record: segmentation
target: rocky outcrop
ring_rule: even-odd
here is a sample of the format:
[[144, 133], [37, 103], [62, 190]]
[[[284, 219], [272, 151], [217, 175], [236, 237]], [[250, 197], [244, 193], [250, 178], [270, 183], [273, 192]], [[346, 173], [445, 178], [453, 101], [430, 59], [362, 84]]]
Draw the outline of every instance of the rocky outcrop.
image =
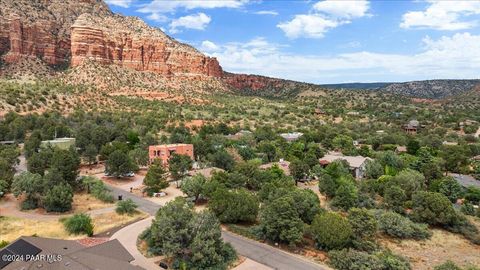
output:
[[141, 71], [150, 71], [165, 75], [181, 75], [194, 76], [203, 75], [217, 77], [221, 77], [223, 73], [222, 69], [216, 59], [204, 55], [192, 47], [173, 40], [159, 29], [150, 27], [138, 18], [120, 16], [116, 15], [103, 18], [94, 17], [89, 14], [82, 14], [71, 27], [71, 66], [81, 65], [86, 60], [93, 61], [103, 64], [113, 64]]
[[254, 91], [263, 90], [267, 88], [277, 88], [281, 87], [285, 84], [286, 80], [255, 75], [241, 74], [226, 73], [224, 77], [224, 81], [229, 85], [234, 88], [240, 90], [244, 90], [248, 89]]
[[106, 4], [99, 0], [67, 0], [63, 1], [45, 0], [0, 0], [0, 55], [3, 55], [3, 60], [8, 63], [15, 63], [26, 57], [38, 58], [50, 65], [59, 65], [69, 62], [70, 54], [70, 28], [73, 23], [80, 14], [87, 12], [95, 13], [99, 17], [112, 14]]
[[310, 90], [315, 91], [325, 90], [321, 86], [308, 83], [299, 82], [256, 75], [242, 74], [236, 74], [225, 72], [222, 79], [228, 86], [234, 90], [240, 91], [249, 94], [264, 96], [284, 97], [295, 96], [302, 92]]
[[2, 22], [0, 25], [0, 54], [5, 54], [3, 58], [5, 62], [12, 63], [20, 61], [22, 57], [27, 57], [40, 58], [46, 63], [52, 65], [56, 65], [64, 63], [68, 61], [70, 45], [68, 41], [60, 39], [54, 33], [58, 26], [56, 23], [49, 21], [42, 21], [31, 24], [25, 25], [19, 17]]

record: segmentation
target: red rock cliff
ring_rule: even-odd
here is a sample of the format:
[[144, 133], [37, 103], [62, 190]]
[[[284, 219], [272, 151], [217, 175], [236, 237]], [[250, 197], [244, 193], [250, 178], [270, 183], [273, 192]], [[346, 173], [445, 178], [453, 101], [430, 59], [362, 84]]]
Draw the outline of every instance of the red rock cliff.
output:
[[223, 76], [223, 71], [216, 59], [204, 55], [192, 47], [172, 39], [158, 29], [150, 27], [138, 18], [124, 17], [118, 15], [101, 18], [94, 17], [88, 14], [82, 14], [71, 27], [71, 66], [78, 66], [88, 59], [104, 64], [113, 64], [141, 71], [151, 71], [165, 75], [202, 75], [218, 77]]
[[62, 64], [69, 61], [70, 55], [70, 28], [72, 24], [80, 14], [87, 12], [94, 13], [99, 17], [111, 14], [111, 12], [103, 1], [99, 0], [64, 0], [60, 1], [50, 0], [2, 0], [0, 3], [0, 54], [7, 63], [13, 63], [17, 61], [22, 57], [37, 57], [41, 59], [46, 63], [52, 65]]
[[22, 22], [20, 18], [10, 19], [12, 20], [3, 21], [0, 25], [0, 54], [5, 54], [3, 58], [7, 63], [17, 62], [22, 56], [33, 57], [38, 57], [48, 64], [54, 65], [61, 64], [68, 61], [69, 50], [70, 45], [68, 40], [59, 39], [58, 36], [52, 33], [59, 26], [55, 23], [50, 21], [44, 21], [26, 25]]

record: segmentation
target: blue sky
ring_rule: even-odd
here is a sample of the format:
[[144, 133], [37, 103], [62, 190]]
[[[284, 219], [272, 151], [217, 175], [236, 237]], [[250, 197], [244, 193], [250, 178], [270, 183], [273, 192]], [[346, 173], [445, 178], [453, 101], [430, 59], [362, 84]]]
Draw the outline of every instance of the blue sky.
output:
[[263, 75], [316, 83], [403, 81], [430, 79], [480, 78], [480, 1], [376, 1], [358, 0], [354, 1], [338, 0], [312, 1], [254, 0], [193, 0], [185, 1], [163, 0], [106, 0], [113, 11], [124, 15], [140, 17], [150, 25], [161, 28], [164, 32], [178, 40], [190, 44], [208, 55], [217, 57], [224, 70], [232, 72]]

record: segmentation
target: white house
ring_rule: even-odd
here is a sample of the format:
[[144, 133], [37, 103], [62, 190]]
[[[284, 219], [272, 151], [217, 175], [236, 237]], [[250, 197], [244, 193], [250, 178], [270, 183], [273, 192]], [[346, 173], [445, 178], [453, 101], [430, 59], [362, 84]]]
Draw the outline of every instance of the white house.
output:
[[357, 179], [362, 179], [364, 176], [366, 168], [366, 162], [367, 160], [371, 160], [371, 158], [360, 156], [345, 156], [342, 154], [338, 152], [330, 152], [323, 157], [319, 159], [319, 161], [322, 166], [326, 166], [332, 162], [336, 160], [346, 160], [350, 167], [351, 172], [352, 170], [352, 175]]

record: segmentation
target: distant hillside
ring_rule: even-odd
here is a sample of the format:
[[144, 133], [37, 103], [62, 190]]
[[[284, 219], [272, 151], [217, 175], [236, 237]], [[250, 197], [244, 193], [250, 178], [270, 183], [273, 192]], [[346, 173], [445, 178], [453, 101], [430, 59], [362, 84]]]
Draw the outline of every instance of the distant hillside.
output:
[[245, 94], [269, 97], [294, 97], [305, 91], [321, 91], [325, 90], [325, 87], [319, 85], [282, 79], [257, 75], [243, 74], [236, 74], [224, 72], [223, 81], [234, 90]]
[[374, 83], [349, 83], [329, 84], [322, 84], [321, 86], [326, 88], [339, 89], [344, 89], [361, 90], [365, 89], [366, 90], [378, 90], [391, 84], [393, 83], [385, 82], [376, 82]]
[[424, 81], [416, 81], [401, 83], [393, 83], [386, 86], [378, 90], [383, 91], [391, 93], [396, 94], [415, 97], [419, 98], [440, 99], [453, 96], [459, 95], [468, 92], [472, 90], [479, 84], [480, 84], [480, 80], [428, 80]]

